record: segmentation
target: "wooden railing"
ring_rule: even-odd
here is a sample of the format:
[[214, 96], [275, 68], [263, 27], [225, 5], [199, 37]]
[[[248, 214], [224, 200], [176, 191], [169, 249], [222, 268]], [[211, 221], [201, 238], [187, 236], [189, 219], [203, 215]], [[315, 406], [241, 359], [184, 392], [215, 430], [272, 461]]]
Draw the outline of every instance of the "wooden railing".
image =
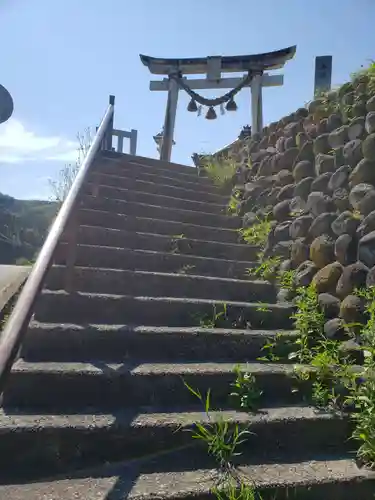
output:
[[2, 394], [9, 373], [16, 359], [33, 312], [37, 296], [42, 288], [45, 277], [53, 261], [55, 250], [64, 231], [68, 234], [67, 275], [66, 287], [70, 288], [71, 284], [72, 269], [74, 272], [74, 261], [78, 224], [75, 211], [83, 185], [87, 178], [98, 152], [102, 150], [112, 150], [113, 121], [114, 117], [114, 96], [110, 96], [109, 105], [83, 162], [50, 230], [46, 240], [38, 256], [35, 264], [23, 288], [11, 314], [0, 337], [0, 394]]

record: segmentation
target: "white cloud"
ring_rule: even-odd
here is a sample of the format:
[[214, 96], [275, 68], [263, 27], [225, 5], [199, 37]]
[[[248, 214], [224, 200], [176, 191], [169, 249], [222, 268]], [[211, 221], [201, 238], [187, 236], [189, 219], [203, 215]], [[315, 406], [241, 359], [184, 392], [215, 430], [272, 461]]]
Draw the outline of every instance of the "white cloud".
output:
[[78, 143], [68, 140], [62, 137], [48, 136], [40, 136], [29, 130], [19, 121], [15, 119], [11, 119], [4, 124], [0, 125], [0, 163], [18, 163], [28, 161], [47, 160], [69, 162], [76, 160]]

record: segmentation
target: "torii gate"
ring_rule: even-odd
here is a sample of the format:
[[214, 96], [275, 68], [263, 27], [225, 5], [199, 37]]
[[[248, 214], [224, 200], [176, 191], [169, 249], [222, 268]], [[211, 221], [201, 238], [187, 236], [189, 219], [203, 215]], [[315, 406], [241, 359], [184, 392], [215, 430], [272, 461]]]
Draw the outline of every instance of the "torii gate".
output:
[[[263, 126], [262, 105], [262, 87], [283, 86], [283, 74], [269, 75], [265, 70], [273, 70], [282, 68], [287, 61], [293, 58], [296, 52], [296, 45], [280, 50], [256, 55], [236, 56], [216, 56], [203, 58], [165, 59], [140, 55], [142, 63], [146, 66], [152, 74], [168, 76], [162, 80], [150, 81], [150, 91], [168, 91], [163, 137], [160, 153], [160, 160], [170, 161], [172, 148], [179, 90], [183, 89], [190, 95], [192, 99], [189, 105], [189, 111], [198, 111], [196, 102], [210, 107], [205, 118], [211, 119], [217, 117], [213, 107], [227, 103], [226, 110], [231, 111], [236, 110], [237, 106], [233, 100], [234, 95], [245, 87], [251, 87], [251, 93], [252, 133], [260, 132]], [[200, 89], [229, 89], [233, 89], [224, 96], [216, 99], [206, 99], [193, 91]], [[221, 77], [222, 73], [232, 73], [234, 72], [245, 72], [244, 77]], [[189, 79], [184, 76], [190, 74], [206, 74], [206, 78], [196, 79]]]

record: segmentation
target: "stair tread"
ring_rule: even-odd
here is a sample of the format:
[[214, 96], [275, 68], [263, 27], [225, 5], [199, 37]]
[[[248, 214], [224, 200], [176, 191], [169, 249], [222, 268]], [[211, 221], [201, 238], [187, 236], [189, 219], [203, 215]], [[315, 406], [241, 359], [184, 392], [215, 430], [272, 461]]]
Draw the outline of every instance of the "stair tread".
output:
[[[170, 297], [160, 296], [156, 297], [152, 296], [135, 296], [123, 294], [97, 293], [77, 291], [73, 293], [76, 296], [91, 297], [101, 297], [116, 300], [120, 300], [123, 298], [129, 298], [133, 300], [146, 301], [154, 301], [176, 303], [180, 302], [189, 303], [216, 304], [248, 308], [261, 307], [267, 307], [271, 309], [275, 309], [289, 311], [287, 310], [293, 311], [293, 305], [288, 303], [277, 303], [255, 302], [249, 302], [225, 300], [220, 300], [200, 298]], [[42, 295], [70, 296], [70, 294], [64, 290], [51, 290], [47, 288], [42, 290]]]
[[[112, 179], [119, 182], [124, 179], [130, 182], [135, 180], [137, 182], [144, 185], [144, 187], [148, 185], [152, 186], [157, 187], [161, 185], [171, 190], [177, 190], [186, 192], [187, 196], [193, 193], [197, 193], [197, 191], [192, 188], [188, 187], [181, 187], [185, 184], [183, 181], [181, 186], [171, 185], [163, 182], [164, 178], [166, 180], [170, 179], [169, 177], [157, 176], [155, 174], [155, 181], [157, 180], [160, 182], [147, 181], [143, 179], [135, 177], [131, 177], [124, 175], [117, 175], [103, 171], [95, 171], [94, 174]], [[215, 198], [222, 203], [219, 204], [227, 205], [228, 201], [228, 197], [221, 194], [210, 191], [206, 193]], [[210, 188], [215, 189], [215, 186], [203, 186]], [[104, 181], [103, 185], [112, 186], [111, 184], [106, 184]], [[186, 182], [187, 186], [192, 183]], [[203, 195], [204, 191], [201, 192]]]
[[298, 405], [299, 406], [286, 406], [262, 408], [253, 413], [248, 413], [244, 411], [229, 410], [211, 411], [209, 419], [201, 408], [188, 409], [182, 408], [177, 411], [173, 408], [169, 411], [152, 408], [116, 411], [109, 413], [103, 413], [101, 409], [89, 408], [85, 411], [64, 414], [60, 413], [26, 413], [10, 409], [0, 409], [0, 433], [13, 428], [18, 430], [40, 428], [75, 428], [81, 430], [91, 430], [95, 428], [124, 427], [164, 427], [189, 428], [196, 422], [217, 422], [221, 419], [248, 425], [255, 425], [286, 421], [309, 420], [313, 421], [343, 419], [344, 415], [318, 411], [315, 407]]
[[131, 331], [136, 333], [153, 334], [159, 332], [174, 334], [175, 333], [189, 334], [193, 335], [200, 334], [204, 335], [247, 336], [261, 336], [267, 338], [276, 335], [295, 336], [299, 333], [295, 330], [288, 330], [278, 329], [272, 330], [219, 328], [185, 327], [153, 326], [146, 326], [142, 325], [136, 326], [120, 324], [119, 325], [107, 324], [90, 324], [50, 323], [33, 320], [30, 324], [29, 329], [45, 329], [50, 330], [54, 329], [63, 330], [65, 329], [81, 331], [87, 329], [101, 331], [114, 331], [121, 330], [125, 332]]
[[[224, 284], [234, 283], [254, 285], [269, 285], [270, 289], [274, 286], [265, 280], [231, 278], [205, 275], [197, 275], [193, 273], [165, 272], [153, 271], [135, 270], [101, 267], [97, 267], [80, 265], [75, 267], [75, 269], [81, 269], [85, 271], [94, 273], [97, 271], [108, 272], [125, 275], [146, 276], [168, 277], [185, 280], [198, 280], [213, 281]], [[52, 267], [59, 269], [65, 269], [66, 265], [58, 265], [56, 264]]]
[[[167, 214], [173, 212], [173, 214], [178, 214], [182, 216], [191, 216], [195, 217], [199, 215], [202, 220], [209, 219], [214, 219], [219, 223], [225, 223], [232, 225], [234, 221], [239, 225], [239, 221], [232, 216], [228, 215], [209, 212], [198, 211], [182, 208], [172, 207], [174, 208], [158, 205], [134, 201], [127, 201], [122, 199], [105, 197], [97, 197], [86, 194], [82, 196], [83, 205], [86, 209], [87, 203], [97, 203], [99, 199], [101, 204], [108, 204], [113, 203], [122, 206], [125, 210], [130, 207], [155, 211], [161, 210], [166, 212]], [[209, 224], [194, 224], [203, 227], [213, 227]], [[126, 215], [126, 212], [119, 212], [122, 214]], [[163, 218], [159, 220], [170, 221]], [[228, 229], [236, 230], [229, 226]], [[172, 219], [173, 222], [180, 222], [175, 220]], [[142, 217], [146, 219], [150, 217]], [[105, 211], [104, 209], [99, 211]]]
[[[184, 239], [198, 243], [202, 242], [234, 247], [248, 248], [249, 249], [254, 248], [254, 246], [245, 244], [245, 243], [224, 242], [212, 240], [200, 240], [195, 238], [185, 237]], [[212, 226], [200, 226], [196, 224], [192, 224], [188, 223], [172, 221], [163, 221], [163, 222], [180, 225], [192, 226], [206, 229], [211, 229], [216, 230], [220, 232], [222, 231], [237, 234], [237, 230], [225, 228], [216, 227]], [[175, 233], [167, 234], [155, 233], [140, 231], [136, 231], [137, 234], [147, 236], [152, 236], [165, 239], [170, 240], [175, 236], [179, 236], [179, 234], [185, 234], [183, 233]], [[103, 229], [113, 232], [127, 233], [132, 232], [124, 229], [111, 228], [102, 226], [96, 226], [92, 224], [81, 224], [81, 227], [89, 227]], [[161, 219], [154, 219], [142, 217], [136, 217], [136, 219], [142, 219], [150, 221], [159, 220]], [[84, 211], [91, 212], [106, 212], [104, 211], [94, 210], [85, 208]], [[116, 214], [125, 217], [130, 217], [123, 214]]]
[[[115, 191], [113, 192], [119, 191], [123, 194], [130, 193], [134, 193], [138, 196], [148, 196], [151, 198], [153, 197], [157, 198], [160, 203], [164, 201], [171, 200], [186, 201], [190, 203], [196, 203], [200, 205], [204, 204], [221, 210], [225, 210], [226, 206], [224, 202], [221, 204], [215, 203], [208, 201], [203, 201], [192, 200], [188, 198], [176, 197], [163, 194], [153, 193], [138, 190], [136, 191], [132, 190], [119, 186], [113, 186], [109, 184], [99, 183], [96, 186], [100, 188], [104, 187], [107, 189]], [[128, 203], [138, 203], [147, 204], [147, 203], [130, 200], [125, 200], [122, 198], [118, 198], [115, 196], [111, 197], [111, 199], [115, 199], [119, 201], [125, 201]], [[95, 184], [92, 182], [87, 182], [87, 186], [94, 187]], [[167, 208], [169, 207], [165, 207], [161, 204], [156, 206], [160, 207]], [[187, 209], [180, 209], [183, 210], [189, 210]], [[210, 214], [212, 212], [206, 212]]]
[[[82, 471], [74, 477], [64, 478], [29, 484], [0, 486], [0, 499], [25, 500], [47, 499], [52, 500], [103, 500], [108, 497], [114, 500], [152, 500], [204, 498], [214, 498], [211, 492], [220, 477], [218, 469], [175, 470], [174, 463], [177, 459], [173, 456], [159, 459], [158, 467], [154, 473], [147, 470], [153, 462], [152, 458], [108, 465], [86, 471]], [[328, 456], [302, 462], [293, 462], [278, 464], [263, 463], [247, 465], [240, 467], [243, 476], [256, 486], [274, 488], [283, 487], [292, 489], [299, 486], [330, 485], [341, 485], [345, 489], [350, 481], [359, 487], [362, 482], [367, 481], [372, 485], [375, 481], [375, 473], [364, 469], [359, 469], [354, 460], [345, 456], [332, 457]], [[372, 498], [369, 491], [365, 498], [360, 498], [364, 500]], [[165, 469], [159, 473], [160, 468]], [[349, 494], [346, 498], [352, 498]]]
[[[218, 374], [222, 373], [233, 374], [234, 363], [222, 362], [217, 363], [212, 362], [170, 363], [144, 363], [133, 360], [130, 361], [126, 360], [115, 363], [108, 363], [97, 360], [92, 360], [92, 362], [31, 362], [20, 359], [13, 365], [13, 372], [28, 372], [35, 373], [39, 372], [62, 373], [68, 372], [75, 373], [82, 373], [114, 377], [121, 374], [144, 375], [150, 375], [167, 374], [180, 375], [196, 373], [197, 374]], [[286, 374], [293, 373], [293, 365], [278, 363], [260, 363], [252, 362], [250, 363], [238, 363], [240, 369], [254, 374], [261, 373], [271, 373], [269, 374], [281, 373]]]

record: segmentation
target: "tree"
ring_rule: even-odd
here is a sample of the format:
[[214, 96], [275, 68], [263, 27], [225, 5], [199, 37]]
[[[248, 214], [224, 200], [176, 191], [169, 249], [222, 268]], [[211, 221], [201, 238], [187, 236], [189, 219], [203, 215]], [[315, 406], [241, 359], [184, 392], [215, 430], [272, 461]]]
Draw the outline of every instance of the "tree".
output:
[[63, 168], [59, 172], [56, 180], [49, 179], [49, 184], [52, 191], [52, 200], [62, 203], [68, 194], [73, 182], [82, 163], [87, 153], [92, 141], [92, 137], [91, 128], [86, 128], [83, 134], [79, 133], [77, 135], [78, 144], [77, 153], [77, 161], [73, 164], [65, 164]]

